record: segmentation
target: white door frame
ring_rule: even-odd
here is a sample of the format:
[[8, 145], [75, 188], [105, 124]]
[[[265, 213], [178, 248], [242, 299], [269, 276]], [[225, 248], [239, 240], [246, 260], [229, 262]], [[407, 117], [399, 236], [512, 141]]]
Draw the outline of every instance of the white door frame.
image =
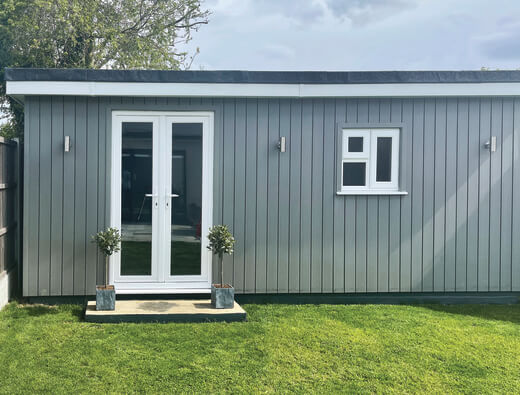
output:
[[[169, 266], [170, 247], [161, 245], [161, 237], [156, 244], [155, 252], [152, 242], [152, 276], [120, 276], [120, 253], [115, 254], [110, 258], [109, 283], [115, 285], [117, 293], [186, 293], [209, 292], [211, 284], [212, 254], [206, 247], [208, 243], [207, 236], [209, 229], [212, 225], [213, 211], [213, 158], [214, 136], [214, 112], [188, 111], [112, 111], [112, 138], [111, 207], [110, 226], [121, 229], [121, 187], [122, 149], [122, 122], [154, 122], [154, 134], [153, 138], [154, 156], [153, 165], [154, 189], [158, 184], [155, 178], [164, 177], [171, 177], [171, 166], [160, 166], [156, 158], [165, 157], [170, 158], [171, 144], [158, 144], [160, 132], [172, 141], [171, 136], [172, 123], [180, 122], [185, 123], [201, 123], [203, 127], [202, 152], [202, 208], [201, 231], [201, 276], [169, 276]], [[154, 190], [152, 204], [164, 205], [171, 211], [171, 192]], [[161, 218], [152, 215], [152, 233], [167, 229], [170, 223], [169, 217], [165, 215]], [[168, 258], [168, 276], [156, 263]]]

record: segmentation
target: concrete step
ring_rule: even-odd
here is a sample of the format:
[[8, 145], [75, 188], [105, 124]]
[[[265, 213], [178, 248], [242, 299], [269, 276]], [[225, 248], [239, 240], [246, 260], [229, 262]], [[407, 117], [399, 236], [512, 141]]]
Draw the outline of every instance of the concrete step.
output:
[[115, 311], [97, 311], [95, 301], [89, 301], [85, 313], [85, 321], [99, 323], [142, 322], [213, 322], [220, 321], [229, 322], [246, 320], [246, 312], [236, 301], [232, 309], [216, 309], [212, 307], [210, 299], [194, 300], [189, 300], [179, 299], [177, 300], [126, 300], [116, 301]]

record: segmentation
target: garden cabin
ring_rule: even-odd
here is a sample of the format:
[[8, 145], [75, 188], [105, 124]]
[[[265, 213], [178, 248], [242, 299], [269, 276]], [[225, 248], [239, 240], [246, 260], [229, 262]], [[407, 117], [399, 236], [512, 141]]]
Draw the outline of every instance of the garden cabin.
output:
[[104, 282], [104, 261], [90, 237], [110, 225], [122, 230], [122, 250], [110, 258], [110, 280], [118, 294], [200, 294], [209, 292], [212, 281], [217, 280], [216, 261], [206, 247], [209, 227], [225, 223], [236, 238], [234, 254], [224, 258], [224, 278], [241, 294], [298, 294], [319, 299], [319, 295], [372, 295], [383, 302], [390, 297], [471, 295], [504, 296], [520, 291], [520, 202], [520, 164], [520, 71], [320, 72], [84, 70], [72, 69], [6, 69], [7, 93], [25, 107], [23, 222], [23, 296], [30, 297], [94, 295], [96, 285]]

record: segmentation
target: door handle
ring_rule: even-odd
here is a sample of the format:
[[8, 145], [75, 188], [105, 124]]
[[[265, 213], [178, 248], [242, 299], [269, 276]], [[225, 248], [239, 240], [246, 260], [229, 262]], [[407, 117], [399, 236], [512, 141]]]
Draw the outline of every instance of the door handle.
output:
[[[158, 195], [150, 193], [146, 194], [145, 193], [145, 197], [156, 198], [158, 197]], [[158, 203], [156, 199], [155, 202], [153, 204], [156, 209], [158, 207]], [[144, 198], [143, 200], [143, 206], [144, 204]]]
[[[180, 196], [177, 194], [167, 194], [167, 197], [172, 198], [177, 198]], [[170, 199], [166, 199], [166, 207], [170, 207], [169, 206]]]

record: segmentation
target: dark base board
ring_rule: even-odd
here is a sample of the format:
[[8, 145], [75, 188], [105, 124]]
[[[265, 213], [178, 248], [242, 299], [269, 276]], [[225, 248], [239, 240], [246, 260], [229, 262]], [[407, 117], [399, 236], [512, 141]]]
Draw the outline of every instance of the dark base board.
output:
[[520, 292], [474, 292], [468, 293], [450, 292], [448, 293], [363, 293], [333, 294], [241, 294], [234, 296], [238, 303], [243, 304], [253, 303], [302, 304], [411, 304], [515, 304], [520, 302]]
[[[292, 304], [515, 304], [520, 302], [520, 292], [450, 292], [448, 293], [370, 293], [356, 294], [352, 293], [344, 294], [235, 294], [235, 300], [241, 304], [263, 303]], [[24, 298], [24, 302], [47, 304], [51, 305], [58, 304], [80, 304], [85, 305], [90, 300], [95, 300], [95, 295], [87, 296], [48, 296], [28, 297]], [[187, 299], [207, 299], [209, 294], [178, 294], [172, 295], [158, 294], [156, 295], [117, 295], [117, 300], [164, 300]]]

